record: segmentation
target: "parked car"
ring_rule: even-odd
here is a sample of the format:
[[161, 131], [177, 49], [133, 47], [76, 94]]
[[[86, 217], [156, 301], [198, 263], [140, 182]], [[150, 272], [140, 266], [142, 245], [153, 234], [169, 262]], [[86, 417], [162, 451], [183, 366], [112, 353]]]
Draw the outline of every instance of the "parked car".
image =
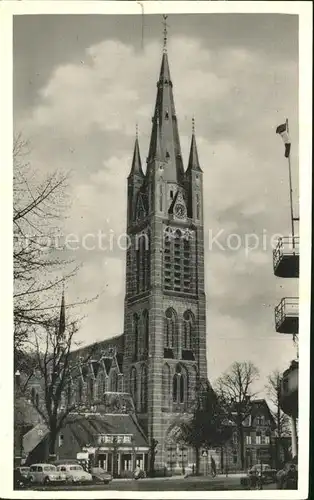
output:
[[276, 478], [277, 470], [271, 468], [270, 464], [257, 464], [253, 466], [249, 470], [246, 476], [240, 479], [241, 485], [256, 488], [262, 485], [271, 483], [276, 482]]
[[91, 469], [91, 473], [93, 480], [95, 483], [99, 483], [108, 484], [112, 479], [112, 478], [111, 474], [104, 470], [103, 468], [99, 467], [92, 467]]
[[25, 467], [24, 469], [27, 469], [27, 471], [21, 471], [23, 468], [19, 467], [15, 469], [14, 470], [14, 489], [22, 489], [26, 488], [29, 483], [28, 477], [28, 468]]
[[44, 464], [40, 463], [31, 465], [28, 474], [28, 479], [31, 484], [33, 483], [52, 484], [58, 484], [66, 482], [66, 475], [57, 469], [54, 465], [50, 464]]
[[28, 475], [30, 468], [31, 467], [23, 466], [19, 466], [21, 467], [17, 467], [17, 471], [18, 469], [20, 473], [24, 478], [28, 480]]
[[85, 471], [81, 465], [73, 464], [62, 464], [57, 467], [57, 469], [60, 473], [64, 473], [66, 477], [66, 481], [69, 483], [88, 483], [92, 482], [93, 479], [91, 474]]
[[298, 476], [298, 472], [297, 465], [292, 463], [289, 463], [285, 464], [284, 468], [279, 471], [278, 472], [276, 477], [277, 489], [297, 489]]

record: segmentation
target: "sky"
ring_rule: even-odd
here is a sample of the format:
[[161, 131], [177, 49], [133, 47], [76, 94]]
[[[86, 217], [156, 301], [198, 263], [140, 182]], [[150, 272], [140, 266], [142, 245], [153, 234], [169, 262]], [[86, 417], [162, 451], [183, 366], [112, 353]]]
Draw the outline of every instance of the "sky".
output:
[[[298, 16], [274, 14], [204, 14], [199, 15], [168, 15], [168, 51], [183, 157], [186, 167], [191, 136], [191, 120], [194, 115], [199, 158], [204, 175], [205, 259], [207, 307], [207, 353], [209, 378], [212, 383], [235, 361], [251, 360], [261, 372], [256, 388], [263, 396], [267, 375], [274, 369], [284, 370], [296, 354], [291, 336], [275, 333], [274, 308], [284, 296], [298, 296], [297, 280], [282, 280], [273, 276], [272, 245], [276, 235], [290, 234], [288, 169], [283, 143], [274, 130], [288, 117], [292, 143], [291, 158], [295, 211], [298, 215]], [[142, 161], [145, 166], [162, 52], [162, 17], [151, 15], [142, 16], [70, 15], [24, 16], [14, 18], [14, 129], [30, 142], [29, 162], [40, 178], [55, 170], [71, 172], [67, 195], [71, 202], [62, 226], [65, 235], [74, 234], [79, 240], [78, 248], [70, 253], [81, 268], [66, 288], [66, 302], [100, 295], [82, 308], [83, 319], [78, 336], [86, 344], [122, 333], [125, 286], [125, 253], [116, 242], [126, 229], [126, 179], [130, 170], [137, 122]], [[113, 243], [108, 249], [84, 249], [82, 243], [87, 234], [97, 235], [99, 231], [111, 236]]]

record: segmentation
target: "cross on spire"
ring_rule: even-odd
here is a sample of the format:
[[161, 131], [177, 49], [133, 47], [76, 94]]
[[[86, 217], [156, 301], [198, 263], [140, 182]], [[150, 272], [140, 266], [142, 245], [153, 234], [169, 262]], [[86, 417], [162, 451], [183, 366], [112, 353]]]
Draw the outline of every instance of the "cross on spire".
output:
[[168, 26], [166, 21], [168, 16], [167, 15], [163, 15], [163, 24], [164, 28], [163, 32], [164, 36], [163, 41], [163, 52], [166, 53], [167, 51], [167, 43], [168, 33], [167, 28]]

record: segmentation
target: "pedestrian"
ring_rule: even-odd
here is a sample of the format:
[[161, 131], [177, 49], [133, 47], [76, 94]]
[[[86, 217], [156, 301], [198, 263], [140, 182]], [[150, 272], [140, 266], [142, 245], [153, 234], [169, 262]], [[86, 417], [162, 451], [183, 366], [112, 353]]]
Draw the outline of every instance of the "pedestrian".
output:
[[211, 471], [212, 477], [215, 477], [216, 475], [216, 464], [214, 459], [211, 455]]

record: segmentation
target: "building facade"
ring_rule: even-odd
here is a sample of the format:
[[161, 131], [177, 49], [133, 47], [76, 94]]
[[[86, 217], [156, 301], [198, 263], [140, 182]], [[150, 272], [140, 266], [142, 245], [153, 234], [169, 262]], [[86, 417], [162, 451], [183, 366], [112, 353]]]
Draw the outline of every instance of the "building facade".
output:
[[[124, 331], [122, 335], [76, 351], [73, 355], [72, 361], [75, 366], [71, 382], [63, 397], [62, 408], [73, 403], [92, 405], [103, 401], [106, 394], [122, 393], [131, 394], [137, 419], [145, 433], [150, 449], [154, 449], [154, 462], [155, 468], [193, 462], [193, 452], [175, 444], [176, 422], [192, 411], [198, 384], [207, 379], [206, 344], [206, 304], [204, 275], [203, 173], [199, 163], [193, 119], [189, 160], [184, 169], [167, 50], [167, 37], [165, 33], [161, 65], [157, 86], [157, 95], [153, 113], [151, 136], [145, 172], [142, 167], [138, 135], [135, 140], [133, 159], [127, 182], [128, 189], [126, 213], [127, 233], [131, 243], [126, 254], [126, 285], [124, 315]], [[36, 404], [44, 396], [40, 376], [35, 374], [31, 381], [29, 399]], [[92, 353], [87, 362], [83, 361], [88, 349]]]
[[148, 436], [150, 442], [158, 441], [156, 459], [161, 466], [168, 461], [167, 434], [177, 416], [188, 411], [195, 395], [197, 380], [207, 378], [206, 347], [206, 302], [204, 284], [203, 184], [203, 173], [200, 167], [193, 128], [188, 166], [184, 171], [173, 93], [173, 84], [170, 73], [167, 51], [165, 45], [159, 75], [146, 172], [142, 168], [138, 139], [136, 138], [132, 165], [128, 180], [127, 234], [132, 242], [127, 252], [123, 370], [126, 390], [132, 394], [139, 419]]

